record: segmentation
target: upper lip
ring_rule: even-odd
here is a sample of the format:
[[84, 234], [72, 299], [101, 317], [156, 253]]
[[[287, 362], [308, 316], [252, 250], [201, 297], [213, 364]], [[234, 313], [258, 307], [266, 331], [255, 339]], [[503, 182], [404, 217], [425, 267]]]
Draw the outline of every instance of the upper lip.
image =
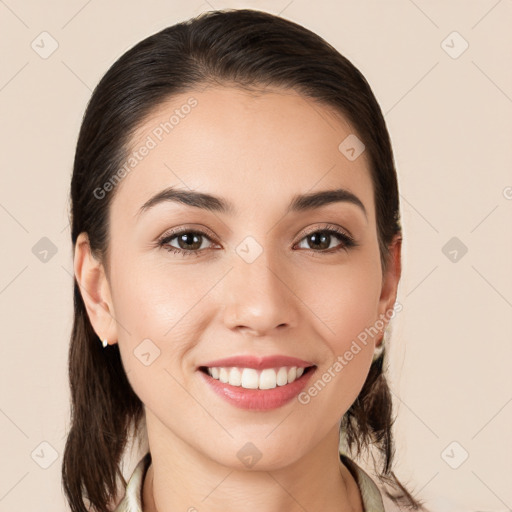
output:
[[298, 358], [283, 355], [263, 356], [239, 355], [207, 362], [198, 367], [236, 367], [251, 368], [259, 370], [270, 368], [289, 367], [293, 367], [306, 368], [315, 364]]

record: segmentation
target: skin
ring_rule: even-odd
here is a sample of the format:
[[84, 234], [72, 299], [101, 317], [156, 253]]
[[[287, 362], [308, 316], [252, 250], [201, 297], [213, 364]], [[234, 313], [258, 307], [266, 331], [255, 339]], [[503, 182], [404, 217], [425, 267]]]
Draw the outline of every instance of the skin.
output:
[[[305, 406], [295, 399], [280, 408], [262, 412], [238, 409], [211, 391], [195, 368], [208, 360], [243, 354], [264, 355], [285, 354], [311, 361], [318, 367], [311, 383], [318, 379], [363, 331], [394, 306], [400, 274], [400, 238], [391, 246], [390, 266], [384, 275], [381, 268], [372, 187], [366, 153], [351, 162], [338, 150], [338, 144], [355, 131], [341, 115], [290, 90], [269, 89], [259, 94], [218, 86], [181, 94], [164, 103], [142, 123], [133, 138], [132, 148], [139, 148], [150, 132], [193, 95], [199, 103], [117, 186], [111, 207], [109, 256], [110, 272], [90, 254], [86, 233], [80, 235], [75, 248], [75, 275], [81, 286], [90, 321], [99, 337], [119, 345], [122, 361], [134, 391], [144, 404], [152, 462], [143, 486], [144, 512], [169, 512], [174, 510], [272, 512], [285, 511], [363, 511], [361, 497], [355, 480], [338, 458], [338, 435], [341, 418], [360, 393], [370, 367], [374, 349], [383, 336], [376, 336]], [[233, 202], [237, 210], [234, 215], [208, 211], [178, 203], [159, 204], [138, 217], [136, 212], [151, 196], [169, 186], [215, 194]], [[298, 213], [283, 214], [293, 195], [343, 187], [360, 197], [368, 217], [353, 203], [340, 202]], [[208, 230], [213, 236], [200, 238], [199, 256], [182, 256], [158, 247], [156, 240], [174, 227]], [[351, 233], [359, 246], [329, 253], [308, 242], [307, 235], [322, 229], [325, 222]], [[253, 263], [247, 263], [235, 250], [246, 236], [254, 237], [264, 251]], [[161, 354], [147, 367], [133, 353], [142, 340], [150, 338]], [[252, 468], [245, 467], [236, 454], [248, 441], [254, 444], [263, 456]], [[341, 240], [332, 234], [329, 248], [339, 247]], [[177, 237], [168, 244], [181, 248]]]

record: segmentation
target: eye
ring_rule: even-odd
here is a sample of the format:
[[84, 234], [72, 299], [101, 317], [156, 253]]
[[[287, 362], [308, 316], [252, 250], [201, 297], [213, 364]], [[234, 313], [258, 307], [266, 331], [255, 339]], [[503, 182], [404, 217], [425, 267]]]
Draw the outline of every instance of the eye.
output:
[[[162, 247], [171, 252], [183, 254], [183, 256], [194, 255], [198, 256], [205, 249], [203, 245], [204, 239], [210, 240], [210, 237], [205, 232], [196, 230], [185, 229], [166, 234], [162, 238], [158, 240], [158, 246]], [[169, 244], [175, 239], [178, 247]]]
[[[335, 226], [326, 226], [321, 229], [313, 231], [306, 235], [303, 239], [310, 247], [315, 252], [327, 253], [329, 254], [337, 252], [341, 250], [347, 250], [358, 245], [355, 240], [341, 229]], [[336, 238], [342, 242], [333, 248], [331, 243]], [[304, 242], [300, 241], [299, 245]]]
[[[185, 228], [167, 233], [160, 238], [157, 243], [159, 247], [165, 248], [167, 251], [184, 256], [194, 255], [199, 256], [202, 252], [212, 248], [210, 246], [205, 247], [203, 242], [206, 240], [212, 242], [212, 238], [205, 232], [200, 230], [193, 230]], [[358, 245], [352, 237], [336, 226], [326, 225], [321, 228], [311, 232], [302, 238], [298, 245], [304, 240], [310, 246], [309, 250], [313, 252], [331, 254], [343, 250], [347, 250]], [[341, 242], [333, 248], [331, 244], [333, 239], [337, 239]], [[177, 246], [171, 244], [174, 240]], [[304, 248], [309, 249], [306, 247], [299, 247]]]

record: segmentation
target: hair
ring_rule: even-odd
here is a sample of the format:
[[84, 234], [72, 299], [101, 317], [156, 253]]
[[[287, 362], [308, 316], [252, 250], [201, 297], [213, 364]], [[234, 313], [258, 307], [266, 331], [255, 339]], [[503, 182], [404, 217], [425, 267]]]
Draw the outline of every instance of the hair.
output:
[[[87, 105], [77, 141], [70, 192], [70, 218], [73, 253], [79, 233], [87, 233], [91, 251], [109, 273], [109, 208], [114, 192], [107, 193], [100, 201], [93, 192], [110, 180], [126, 160], [132, 136], [145, 119], [175, 95], [205, 86], [227, 86], [264, 91], [266, 87], [277, 87], [295, 91], [332, 109], [350, 122], [366, 147], [375, 202], [377, 231], [382, 269], [386, 271], [392, 240], [401, 234], [397, 177], [390, 139], [381, 110], [367, 81], [358, 69], [320, 36], [295, 23], [271, 14], [251, 9], [226, 10], [206, 12], [194, 18], [166, 28], [141, 41], [118, 58], [98, 83]], [[76, 278], [74, 284], [74, 318], [69, 347], [69, 378], [71, 394], [71, 424], [64, 450], [62, 465], [63, 487], [72, 512], [95, 511], [104, 512], [118, 497], [118, 478], [126, 488], [120, 465], [133, 427], [135, 436], [140, 436], [144, 411], [142, 402], [134, 392], [125, 374], [117, 343], [104, 349], [90, 323]], [[350, 453], [376, 448], [380, 470], [374, 458], [375, 469], [387, 495], [396, 503], [415, 510], [424, 509], [422, 502], [413, 497], [399, 481], [392, 469], [395, 450], [392, 429], [394, 421], [392, 398], [384, 372], [385, 349], [373, 363], [360, 394], [342, 418], [340, 429]]]

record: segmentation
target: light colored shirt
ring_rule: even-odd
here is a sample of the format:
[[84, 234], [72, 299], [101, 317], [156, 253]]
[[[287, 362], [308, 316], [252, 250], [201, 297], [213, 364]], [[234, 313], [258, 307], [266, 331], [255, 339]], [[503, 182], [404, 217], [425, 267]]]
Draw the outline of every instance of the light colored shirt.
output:
[[[346, 466], [354, 477], [358, 485], [361, 494], [364, 510], [364, 512], [386, 512], [394, 510], [394, 508], [384, 508], [382, 496], [377, 486], [367, 473], [346, 455], [340, 452], [340, 458], [345, 466]], [[143, 484], [146, 473], [151, 461], [150, 451], [139, 461], [127, 483], [125, 494], [123, 498], [116, 508], [114, 512], [142, 512], [142, 496]]]

